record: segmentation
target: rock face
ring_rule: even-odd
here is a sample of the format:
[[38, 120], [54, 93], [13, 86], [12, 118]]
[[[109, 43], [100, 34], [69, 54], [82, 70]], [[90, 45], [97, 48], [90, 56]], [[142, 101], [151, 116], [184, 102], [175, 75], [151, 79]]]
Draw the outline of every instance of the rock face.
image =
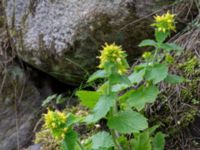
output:
[[136, 45], [143, 39], [149, 37], [150, 33], [152, 32], [149, 26], [150, 20], [148, 19], [144, 19], [137, 23], [128, 24], [146, 15], [148, 15], [163, 5], [163, 1], [153, 0], [14, 0], [8, 0], [4, 2], [4, 6], [7, 18], [7, 22], [10, 28], [10, 32], [19, 55], [24, 61], [37, 68], [55, 77], [63, 82], [68, 82], [68, 84], [76, 84], [83, 80], [87, 74], [95, 69], [98, 62], [96, 58], [98, 51], [103, 43], [107, 42], [109, 43], [114, 42], [122, 45], [129, 55], [129, 61], [133, 61], [134, 56], [140, 53]]
[[33, 129], [37, 117], [37, 113], [39, 110], [42, 98], [41, 95], [34, 85], [29, 81], [25, 74], [17, 65], [13, 63], [12, 58], [8, 56], [8, 53], [3, 50], [8, 49], [7, 34], [5, 31], [4, 24], [5, 26], [4, 20], [5, 20], [3, 11], [2, 6], [2, 1], [0, 1], [0, 150], [12, 150], [17, 149], [19, 143], [19, 149], [31, 139], [31, 133]]
[[21, 148], [28, 141], [32, 138], [31, 132], [32, 132], [34, 125], [36, 121], [36, 115], [37, 115], [41, 105], [41, 99], [40, 94], [36, 88], [31, 83], [26, 81], [26, 77], [22, 70], [18, 67], [14, 65], [10, 65], [5, 68], [0, 68], [0, 73], [1, 71], [0, 78], [1, 87], [0, 96], [0, 150], [10, 150], [17, 149], [17, 144]]

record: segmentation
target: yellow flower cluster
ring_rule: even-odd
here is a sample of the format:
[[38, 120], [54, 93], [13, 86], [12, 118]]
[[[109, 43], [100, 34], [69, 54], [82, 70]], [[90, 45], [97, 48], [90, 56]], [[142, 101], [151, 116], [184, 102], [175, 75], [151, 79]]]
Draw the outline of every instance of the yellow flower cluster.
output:
[[142, 58], [146, 59], [146, 60], [151, 58], [152, 56], [151, 52], [144, 52], [142, 56]]
[[103, 69], [107, 68], [106, 67], [109, 63], [114, 64], [119, 74], [124, 74], [127, 70], [129, 66], [126, 60], [126, 56], [127, 56], [125, 52], [123, 51], [121, 47], [116, 45], [117, 44], [113, 44], [109, 45], [106, 43], [101, 52], [101, 54], [98, 58], [100, 59], [100, 63], [99, 68]]
[[174, 19], [175, 15], [174, 14], [170, 14], [168, 11], [167, 13], [160, 16], [158, 16], [158, 15], [154, 17], [155, 21], [156, 22], [151, 25], [155, 27], [156, 27], [156, 28], [159, 32], [163, 32], [165, 33], [171, 31], [175, 31], [175, 17]]
[[66, 114], [58, 111], [54, 111], [48, 110], [47, 114], [44, 114], [45, 125], [44, 126], [49, 129], [52, 133], [52, 134], [55, 138], [59, 140], [63, 140], [65, 137], [65, 133], [66, 133], [68, 128], [66, 126], [67, 117]]

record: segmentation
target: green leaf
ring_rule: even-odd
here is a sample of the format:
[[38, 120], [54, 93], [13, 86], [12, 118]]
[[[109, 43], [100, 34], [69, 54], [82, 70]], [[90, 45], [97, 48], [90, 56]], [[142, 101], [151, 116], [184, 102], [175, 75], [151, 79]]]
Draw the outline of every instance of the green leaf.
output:
[[107, 81], [103, 83], [97, 90], [97, 92], [99, 92], [106, 93], [108, 86], [108, 82]]
[[99, 99], [99, 98], [102, 94], [102, 92], [90, 91], [86, 91], [82, 90], [84, 91], [78, 91], [76, 92], [76, 96], [78, 96], [81, 101], [81, 103], [82, 105], [87, 107], [91, 109], [91, 108], [95, 108], [94, 107]]
[[[110, 78], [111, 83], [115, 85], [112, 86], [112, 92], [118, 92], [122, 90], [127, 88], [127, 87], [131, 86], [131, 83], [128, 77], [119, 75], [114, 74], [116, 75], [111, 75]], [[108, 82], [105, 82], [104, 84], [99, 87], [98, 91], [104, 92], [106, 91], [108, 86]]]
[[128, 77], [130, 81], [132, 84], [136, 84], [140, 83], [143, 79], [145, 73], [145, 69], [142, 69], [138, 71], [135, 71]]
[[114, 104], [116, 97], [117, 96], [113, 94], [111, 95], [105, 95], [101, 96], [99, 100], [93, 110], [93, 114], [90, 115], [86, 117], [85, 121], [88, 123], [94, 123], [101, 119], [101, 118], [105, 117], [107, 113], [108, 113], [110, 109]]
[[147, 128], [148, 128], [148, 126], [147, 119], [142, 115], [134, 111], [130, 110], [122, 112], [119, 112], [116, 116], [109, 118], [108, 123], [108, 127], [112, 129], [116, 130], [121, 133], [136, 133]]
[[180, 76], [169, 74], [165, 79], [164, 81], [167, 83], [174, 84], [179, 84], [184, 82], [185, 80], [186, 79]]
[[61, 146], [61, 150], [69, 150], [69, 149], [67, 145], [66, 141], [62, 141]]
[[59, 94], [56, 98], [56, 104], [63, 104], [65, 100], [62, 96], [62, 94]]
[[42, 107], [46, 107], [50, 102], [53, 102], [51, 101], [57, 97], [57, 94], [53, 94], [55, 95], [48, 96], [44, 101], [43, 100]]
[[122, 102], [126, 102], [127, 100], [127, 98], [128, 100], [130, 96], [131, 98], [131, 95], [136, 91], [134, 90], [130, 90], [128, 91], [121, 96], [119, 97], [119, 101]]
[[118, 92], [123, 90], [129, 87], [130, 85], [131, 84], [120, 83], [122, 84], [117, 84], [113, 86], [112, 87], [112, 91], [114, 92]]
[[128, 77], [124, 76], [121, 76], [118, 81], [119, 84], [116, 84], [112, 86], [112, 91], [114, 92], [118, 92], [127, 88], [131, 86], [131, 82]]
[[148, 131], [150, 135], [154, 133], [155, 131], [159, 126], [160, 125], [154, 125], [154, 126], [147, 129], [146, 131]]
[[159, 92], [158, 88], [154, 86], [144, 87], [143, 86], [129, 94], [129, 96], [127, 100], [127, 102], [128, 106], [136, 108], [139, 111], [143, 109], [147, 103], [152, 103], [156, 100], [157, 96], [159, 93]]
[[72, 132], [68, 132], [65, 137], [65, 138], [61, 144], [61, 148], [64, 150], [75, 150], [76, 143], [77, 139], [77, 133], [74, 131], [70, 131]]
[[146, 39], [148, 40], [143, 40], [139, 45], [139, 47], [150, 46], [155, 46], [157, 44], [154, 40]]
[[97, 71], [90, 76], [87, 82], [91, 82], [99, 78], [103, 78], [107, 77], [105, 70], [99, 70]]
[[123, 135], [125, 134], [121, 135], [117, 138], [117, 140], [121, 146], [122, 148], [122, 150], [129, 150], [130, 148], [130, 140], [127, 140], [127, 135]]
[[165, 32], [167, 33], [156, 31], [155, 33], [156, 41], [159, 43], [163, 43], [169, 35], [169, 33]]
[[92, 148], [94, 149], [109, 148], [114, 146], [114, 141], [113, 143], [112, 136], [107, 132], [103, 131], [101, 132], [100, 132], [92, 136]]
[[70, 113], [67, 115], [67, 122], [66, 123], [67, 127], [69, 127], [78, 122], [82, 119], [81, 118], [74, 115]]
[[133, 141], [133, 149], [136, 150], [151, 150], [151, 141], [150, 137], [149, 132], [143, 132], [141, 133], [134, 138]]
[[138, 65], [137, 64], [134, 68], [134, 71], [138, 71], [137, 72], [143, 69], [145, 69], [148, 64], [149, 63], [142, 63]]
[[158, 132], [153, 139], [152, 143], [153, 147], [153, 150], [164, 150], [165, 140], [165, 135], [163, 133], [159, 132]]
[[152, 66], [147, 68], [145, 74], [145, 76], [144, 76], [146, 80], [151, 81], [153, 81], [154, 84], [156, 84], [160, 82], [166, 78], [168, 74], [168, 66], [165, 64], [156, 64]]
[[161, 48], [167, 51], [173, 51], [171, 50], [182, 51], [183, 49], [183, 48], [173, 43], [163, 43], [160, 45], [160, 49]]

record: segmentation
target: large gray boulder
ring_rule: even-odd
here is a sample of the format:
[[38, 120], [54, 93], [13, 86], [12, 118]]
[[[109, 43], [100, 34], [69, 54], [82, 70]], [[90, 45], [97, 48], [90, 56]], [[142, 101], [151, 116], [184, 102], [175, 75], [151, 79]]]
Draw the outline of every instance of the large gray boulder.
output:
[[[133, 61], [135, 55], [142, 52], [137, 47], [138, 42], [147, 37], [153, 32], [149, 26], [151, 19], [147, 18], [141, 19], [141, 18], [148, 15], [161, 7], [170, 1], [156, 0], [14, 0], [4, 0], [4, 5], [11, 36], [18, 52], [18, 56], [26, 62], [35, 67], [57, 78], [63, 82], [66, 82], [70, 84], [76, 84], [85, 79], [88, 72], [94, 71], [98, 62], [96, 58], [98, 51], [103, 43], [107, 42], [109, 43], [114, 42], [122, 45], [129, 55], [129, 62]], [[136, 23], [130, 23], [138, 19], [142, 20]]]

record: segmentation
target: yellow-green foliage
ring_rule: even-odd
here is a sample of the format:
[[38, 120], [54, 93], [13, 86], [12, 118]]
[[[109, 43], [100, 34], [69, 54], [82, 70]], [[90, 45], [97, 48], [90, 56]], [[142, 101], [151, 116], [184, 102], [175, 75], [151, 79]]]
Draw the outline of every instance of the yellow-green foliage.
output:
[[197, 71], [199, 70], [195, 68], [198, 68], [200, 66], [200, 62], [196, 57], [195, 55], [194, 57], [190, 58], [184, 63], [180, 65], [180, 68], [183, 68], [184, 72], [188, 74], [192, 74], [191, 75], [195, 74], [195, 69]]
[[191, 102], [195, 104], [199, 104], [198, 103], [200, 100], [200, 99], [197, 99], [196, 95], [196, 91], [198, 88], [200, 80], [199, 78], [200, 74], [200, 60], [195, 56], [193, 57], [191, 59], [191, 57], [187, 59], [188, 60], [181, 64], [180, 63], [179, 67], [183, 72], [188, 79], [190, 80], [187, 85], [187, 88], [183, 88], [181, 91], [181, 96], [183, 100], [187, 102]]

